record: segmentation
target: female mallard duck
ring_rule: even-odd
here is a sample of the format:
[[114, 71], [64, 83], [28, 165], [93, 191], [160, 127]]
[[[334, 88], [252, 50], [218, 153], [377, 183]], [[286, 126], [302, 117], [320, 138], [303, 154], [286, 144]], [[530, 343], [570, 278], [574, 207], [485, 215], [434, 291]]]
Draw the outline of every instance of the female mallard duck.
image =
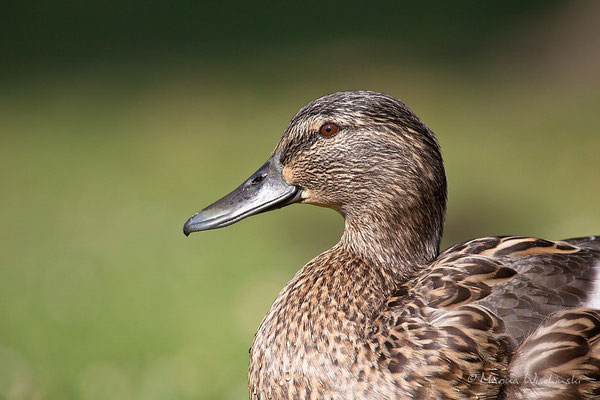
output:
[[588, 399], [600, 397], [600, 278], [600, 238], [591, 237], [558, 241], [521, 237], [490, 237], [472, 240], [439, 253], [446, 201], [446, 180], [439, 145], [429, 129], [408, 108], [394, 97], [375, 92], [353, 91], [330, 94], [313, 101], [294, 116], [268, 161], [236, 190], [190, 218], [184, 226], [184, 234], [227, 226], [251, 215], [299, 202], [333, 208], [345, 217], [345, 230], [339, 243], [307, 263], [281, 291], [257, 331], [251, 351], [248, 378], [251, 399], [529, 399], [533, 398]]

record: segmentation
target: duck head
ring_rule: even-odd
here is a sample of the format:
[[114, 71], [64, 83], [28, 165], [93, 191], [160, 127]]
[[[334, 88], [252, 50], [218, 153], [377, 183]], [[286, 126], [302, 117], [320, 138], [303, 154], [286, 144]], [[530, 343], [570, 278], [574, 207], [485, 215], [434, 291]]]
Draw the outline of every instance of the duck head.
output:
[[184, 234], [227, 226], [249, 216], [295, 203], [304, 203], [333, 208], [345, 217], [345, 228], [341, 243], [357, 254], [378, 262], [426, 263], [438, 254], [446, 203], [446, 179], [439, 145], [433, 134], [402, 102], [386, 94], [364, 91], [347, 91], [335, 93], [318, 98], [303, 108], [293, 117], [268, 161], [235, 190], [190, 218], [184, 225]]

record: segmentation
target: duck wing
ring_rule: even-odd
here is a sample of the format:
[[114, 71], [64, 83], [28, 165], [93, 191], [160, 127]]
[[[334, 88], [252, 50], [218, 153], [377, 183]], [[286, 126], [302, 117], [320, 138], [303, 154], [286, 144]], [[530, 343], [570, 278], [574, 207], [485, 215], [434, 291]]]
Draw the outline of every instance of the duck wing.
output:
[[529, 336], [521, 344], [515, 353], [509, 368], [509, 384], [506, 388], [506, 400], [546, 399], [566, 399], [575, 400], [600, 398], [600, 309], [580, 308], [556, 313], [546, 320]]
[[529, 237], [505, 236], [507, 237], [489, 237], [472, 240], [452, 247], [440, 254], [434, 265], [442, 265], [461, 255], [476, 255], [485, 257], [488, 261], [494, 261], [517, 272], [512, 278], [493, 286], [492, 292], [480, 303], [501, 318], [506, 325], [507, 333], [520, 343], [529, 334], [539, 327], [543, 320], [555, 312], [582, 307], [600, 308], [600, 237], [590, 237], [553, 241]]
[[[380, 355], [379, 366], [387, 369], [398, 387], [410, 388], [403, 394], [414, 397], [439, 398], [502, 398], [515, 399], [538, 398], [533, 394], [546, 393], [548, 398], [593, 398], [600, 389], [600, 326], [599, 311], [582, 307], [596, 304], [600, 258], [600, 240], [593, 237], [552, 242], [541, 239], [512, 236], [481, 238], [455, 246], [445, 251], [429, 266], [414, 278], [402, 285], [381, 310], [374, 342]], [[539, 372], [540, 376], [567, 379], [567, 373], [574, 373], [588, 385], [558, 386], [532, 381], [527, 387], [522, 381], [532, 372]]]
[[379, 354], [378, 365], [402, 391], [401, 398], [432, 398], [441, 399], [498, 398], [503, 386], [497, 383], [506, 379], [511, 355], [517, 344], [507, 335], [504, 321], [486, 307], [478, 304], [494, 293], [494, 287], [514, 279], [517, 274], [515, 270], [492, 258], [476, 254], [456, 253], [446, 254], [411, 280], [402, 285], [383, 307], [375, 324], [378, 328], [373, 338], [374, 345], [373, 354]]

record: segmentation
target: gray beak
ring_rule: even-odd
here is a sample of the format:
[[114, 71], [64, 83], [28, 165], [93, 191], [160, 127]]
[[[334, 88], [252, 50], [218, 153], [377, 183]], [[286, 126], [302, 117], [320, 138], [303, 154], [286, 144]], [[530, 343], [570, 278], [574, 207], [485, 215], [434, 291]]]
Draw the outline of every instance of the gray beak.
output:
[[224, 197], [205, 208], [187, 220], [182, 230], [186, 236], [193, 232], [219, 228], [231, 225], [249, 216], [279, 208], [298, 202], [300, 198], [300, 191], [297, 187], [287, 184], [282, 176], [279, 158], [276, 154], [272, 157], [251, 176], [236, 189]]

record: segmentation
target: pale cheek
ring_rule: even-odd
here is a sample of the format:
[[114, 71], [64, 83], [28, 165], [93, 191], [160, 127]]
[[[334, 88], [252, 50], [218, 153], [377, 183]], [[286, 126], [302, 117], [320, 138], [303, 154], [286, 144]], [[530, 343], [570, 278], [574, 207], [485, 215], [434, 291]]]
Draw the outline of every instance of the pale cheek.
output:
[[322, 200], [318, 194], [313, 191], [314, 190], [304, 188], [302, 191], [301, 196], [301, 203], [306, 204], [319, 204], [323, 201]]
[[320, 192], [319, 187], [325, 186], [323, 182], [319, 183], [318, 180], [319, 176], [312, 176], [312, 179], [309, 179], [310, 182], [305, 182], [302, 175], [299, 176], [295, 174], [295, 169], [285, 165], [282, 169], [282, 176], [287, 183], [291, 185], [298, 185], [302, 188], [301, 203], [307, 204], [311, 204], [330, 208], [337, 209], [336, 203], [331, 200], [326, 194]]
[[313, 198], [314, 197], [311, 190], [307, 189], [304, 189], [301, 194], [301, 201], [302, 203], [311, 204], [311, 201]]
[[292, 169], [288, 167], [283, 167], [282, 170], [282, 175], [285, 181], [289, 184], [294, 184], [294, 176], [293, 169]]
[[306, 204], [316, 205], [322, 207], [330, 208], [339, 212], [341, 212], [340, 209], [339, 204], [333, 202], [328, 198], [321, 195], [317, 192], [312, 191], [308, 189], [304, 189], [301, 198], [302, 198], [301, 203]]

